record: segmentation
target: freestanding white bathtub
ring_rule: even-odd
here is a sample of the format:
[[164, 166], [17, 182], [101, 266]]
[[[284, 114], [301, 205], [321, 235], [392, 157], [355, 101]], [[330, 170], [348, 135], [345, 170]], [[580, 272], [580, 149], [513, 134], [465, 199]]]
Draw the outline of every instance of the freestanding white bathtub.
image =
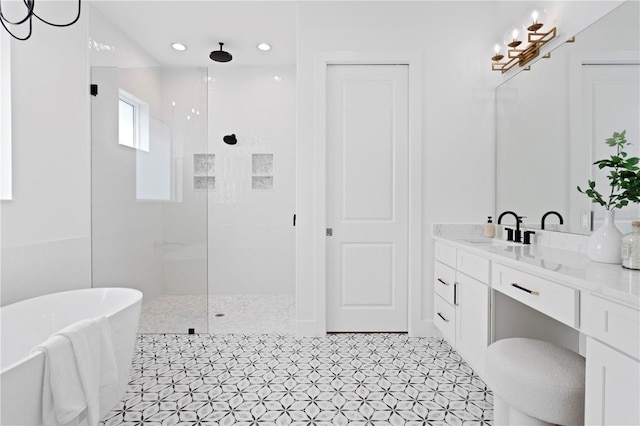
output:
[[0, 387], [1, 398], [0, 405], [0, 425], [42, 425], [42, 394], [44, 363], [44, 356], [41, 352], [31, 355], [31, 349], [43, 342], [51, 335], [67, 326], [84, 319], [105, 316], [109, 319], [118, 372], [118, 384], [120, 393], [124, 394], [127, 384], [140, 312], [142, 293], [134, 289], [118, 288], [96, 288], [56, 293], [25, 300], [0, 308], [0, 344], [1, 350]]

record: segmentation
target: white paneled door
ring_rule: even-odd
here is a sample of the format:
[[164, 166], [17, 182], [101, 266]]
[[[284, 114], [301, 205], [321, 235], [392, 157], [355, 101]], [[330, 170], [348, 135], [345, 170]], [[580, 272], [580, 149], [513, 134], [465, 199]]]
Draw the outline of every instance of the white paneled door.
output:
[[327, 331], [342, 332], [402, 332], [408, 329], [408, 72], [408, 65], [327, 65], [327, 233], [326, 239], [327, 257]]

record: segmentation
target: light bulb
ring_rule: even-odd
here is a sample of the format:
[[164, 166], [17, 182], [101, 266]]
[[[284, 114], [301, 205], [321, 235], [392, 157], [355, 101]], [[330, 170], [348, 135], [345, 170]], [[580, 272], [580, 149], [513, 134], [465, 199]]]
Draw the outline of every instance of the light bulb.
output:
[[518, 40], [518, 38], [519, 32], [517, 28], [514, 28], [511, 34], [512, 40], [506, 44], [511, 48], [515, 48], [519, 46], [522, 42]]
[[500, 52], [501, 48], [499, 44], [496, 44], [494, 47], [494, 55], [491, 59], [495, 62], [498, 62], [504, 58], [504, 54], [503, 56]]
[[543, 9], [542, 11], [538, 10], [532, 10], [527, 20], [523, 25], [523, 28], [527, 30], [527, 31], [536, 32], [542, 28], [544, 24], [540, 21], [544, 21], [546, 10]]

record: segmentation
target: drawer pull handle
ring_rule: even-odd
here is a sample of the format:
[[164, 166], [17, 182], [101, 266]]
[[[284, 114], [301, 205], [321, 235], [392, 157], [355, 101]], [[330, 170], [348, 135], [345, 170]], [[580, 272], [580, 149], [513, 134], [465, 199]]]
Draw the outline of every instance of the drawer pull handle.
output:
[[533, 295], [539, 295], [539, 293], [538, 291], [530, 290], [526, 288], [522, 287], [516, 283], [512, 283], [511, 285], [516, 288], [518, 289], [526, 292]]
[[457, 287], [459, 283], [458, 282], [454, 282], [454, 306], [458, 306], [457, 299]]
[[447, 286], [451, 285], [440, 278], [437, 278], [437, 282], [438, 281], [444, 285]]
[[440, 312], [437, 312], [437, 314], [444, 322], [448, 323], [450, 321], [444, 317]]

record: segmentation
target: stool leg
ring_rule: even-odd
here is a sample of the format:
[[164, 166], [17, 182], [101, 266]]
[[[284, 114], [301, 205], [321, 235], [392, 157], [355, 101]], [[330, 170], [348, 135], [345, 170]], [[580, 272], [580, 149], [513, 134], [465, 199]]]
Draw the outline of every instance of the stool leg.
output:
[[510, 424], [509, 414], [510, 408], [501, 398], [497, 397], [494, 392], [493, 399], [494, 406], [493, 417], [493, 426], [509, 426]]

